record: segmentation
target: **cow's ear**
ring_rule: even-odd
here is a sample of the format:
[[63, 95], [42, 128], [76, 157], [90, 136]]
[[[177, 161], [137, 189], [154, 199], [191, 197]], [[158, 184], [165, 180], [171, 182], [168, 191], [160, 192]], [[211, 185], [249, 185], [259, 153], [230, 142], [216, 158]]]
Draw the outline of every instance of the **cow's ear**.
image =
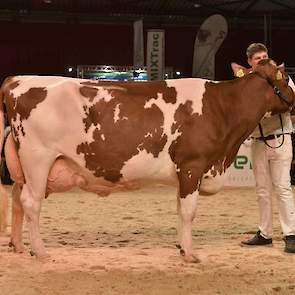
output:
[[281, 71], [281, 72], [285, 72], [285, 64], [284, 63], [280, 64], [278, 67], [277, 65], [277, 69]]
[[246, 73], [247, 68], [246, 70], [246, 68], [236, 63], [231, 63], [231, 67], [233, 71], [235, 76], [237, 77], [241, 77], [245, 75]]
[[278, 67], [277, 65], [276, 80], [282, 80], [286, 75], [285, 66], [283, 62], [282, 65], [281, 63]]

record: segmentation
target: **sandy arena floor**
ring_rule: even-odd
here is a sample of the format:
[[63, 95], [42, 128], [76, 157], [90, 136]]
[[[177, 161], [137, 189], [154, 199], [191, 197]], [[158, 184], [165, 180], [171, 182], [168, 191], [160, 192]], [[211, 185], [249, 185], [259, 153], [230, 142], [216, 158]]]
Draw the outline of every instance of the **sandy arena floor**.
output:
[[[276, 205], [274, 213], [274, 247], [241, 247], [239, 242], [255, 233], [258, 215], [255, 194], [253, 188], [235, 189], [226, 189], [214, 196], [199, 196], [198, 208], [193, 230], [194, 250], [201, 260], [200, 264], [186, 264], [182, 262], [175, 247], [177, 218], [176, 211], [175, 189], [161, 186], [154, 188], [147, 188], [131, 193], [117, 193], [105, 198], [100, 198], [93, 194], [76, 191], [50, 196], [43, 204], [41, 223], [43, 237], [51, 258], [48, 262], [44, 263], [38, 261], [27, 253], [21, 255], [13, 253], [8, 248], [9, 237], [0, 237], [0, 295], [38, 295], [83, 294], [157, 295], [224, 294], [228, 295], [245, 294], [295, 294], [295, 255], [283, 252], [284, 243], [281, 236]], [[25, 241], [28, 246], [27, 232], [25, 230]]]

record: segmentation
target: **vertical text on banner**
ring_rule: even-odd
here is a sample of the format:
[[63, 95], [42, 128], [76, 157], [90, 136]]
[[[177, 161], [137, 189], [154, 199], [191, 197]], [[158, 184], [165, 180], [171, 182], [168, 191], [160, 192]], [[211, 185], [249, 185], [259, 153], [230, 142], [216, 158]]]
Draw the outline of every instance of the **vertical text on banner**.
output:
[[165, 51], [165, 32], [162, 30], [149, 30], [147, 34], [147, 67], [148, 79], [151, 80], [160, 80], [164, 79], [165, 69], [164, 61]]

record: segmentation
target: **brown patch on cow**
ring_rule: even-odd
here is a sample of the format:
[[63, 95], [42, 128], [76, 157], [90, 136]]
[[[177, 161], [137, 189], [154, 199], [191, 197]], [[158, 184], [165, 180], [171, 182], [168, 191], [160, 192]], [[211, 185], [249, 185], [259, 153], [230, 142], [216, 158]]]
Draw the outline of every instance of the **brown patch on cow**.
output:
[[[164, 120], [164, 115], [160, 109], [154, 104], [145, 109], [146, 102], [152, 97], [151, 93], [146, 94], [142, 91], [134, 89], [128, 92], [117, 90], [111, 90], [112, 100], [106, 101], [102, 98], [94, 104], [88, 109], [84, 110], [87, 115], [83, 120], [87, 132], [92, 124], [96, 127], [93, 132], [93, 142], [83, 142], [77, 148], [77, 154], [83, 154], [86, 162], [86, 167], [97, 177], [103, 177], [107, 180], [113, 182], [119, 181], [122, 176], [121, 171], [127, 161], [144, 150], [148, 153], [152, 153], [153, 157], [157, 157], [164, 147], [167, 141], [167, 136], [164, 132], [163, 128]], [[114, 114], [115, 110], [120, 104], [118, 118], [115, 119]], [[160, 93], [155, 88], [154, 93]]]
[[172, 134], [174, 134], [177, 130], [178, 128], [184, 124], [187, 124], [191, 117], [193, 112], [192, 103], [192, 101], [187, 101], [183, 104], [180, 104], [174, 115], [175, 123], [174, 122], [171, 128]]
[[82, 96], [83, 95], [85, 97], [89, 98], [90, 102], [92, 102], [94, 98], [97, 94], [98, 90], [95, 88], [87, 86], [84, 86], [79, 89], [79, 90]]
[[40, 87], [31, 88], [26, 92], [17, 97], [13, 96], [10, 91], [17, 87], [19, 82], [17, 81], [9, 85], [5, 89], [5, 98], [8, 115], [10, 119], [15, 121], [18, 113], [20, 116], [20, 120], [28, 119], [30, 115], [32, 110], [36, 108], [38, 104], [42, 102], [46, 97], [48, 91], [44, 88], [38, 88]]
[[[166, 103], [170, 103], [175, 104], [176, 102], [177, 93], [175, 87], [169, 87], [165, 81], [147, 81], [145, 82], [133, 81], [87, 81], [79, 84], [87, 86], [105, 87], [118, 87], [122, 88], [126, 90], [126, 94], [132, 96], [144, 97], [147, 99], [153, 99], [151, 98], [157, 99], [158, 94], [163, 94], [163, 99]], [[114, 92], [116, 89], [114, 88]]]
[[39, 103], [40, 103], [46, 98], [47, 94], [47, 90], [44, 88], [35, 87], [28, 90], [26, 93], [22, 94], [17, 98], [16, 111], [20, 116], [21, 121], [24, 119], [28, 119], [30, 115], [32, 110], [36, 108]]
[[[40, 88], [36, 87], [30, 89], [26, 92], [17, 97], [13, 97], [12, 90], [19, 86], [20, 82], [21, 81], [15, 80], [15, 82], [13, 77], [10, 77], [3, 82], [2, 88], [8, 117], [10, 124], [12, 127], [12, 131], [18, 150], [20, 146], [20, 137], [26, 135], [25, 130], [23, 126], [23, 120], [28, 119], [30, 115], [32, 110], [36, 108], [39, 103], [40, 103], [46, 98], [47, 92], [44, 88]], [[17, 123], [17, 115], [19, 115], [20, 122]]]

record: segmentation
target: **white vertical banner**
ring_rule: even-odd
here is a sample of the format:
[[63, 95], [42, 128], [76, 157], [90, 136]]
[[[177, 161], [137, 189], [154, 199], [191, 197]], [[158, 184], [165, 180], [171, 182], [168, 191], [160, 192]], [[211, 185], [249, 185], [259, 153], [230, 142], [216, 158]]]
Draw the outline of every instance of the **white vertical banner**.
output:
[[163, 80], [165, 75], [165, 59], [164, 61], [165, 53], [165, 34], [164, 30], [149, 30], [147, 36], [147, 69], [148, 79], [151, 80]]
[[144, 47], [143, 28], [143, 21], [142, 20], [138, 20], [133, 23], [134, 33], [133, 54], [133, 66], [137, 68], [143, 68], [144, 66]]
[[222, 16], [217, 14], [209, 17], [202, 23], [200, 28], [196, 36], [194, 48], [193, 62], [192, 69], [192, 76], [195, 77], [204, 78], [214, 80], [215, 78], [215, 57], [216, 53], [220, 47], [227, 35], [228, 28], [226, 19]]

